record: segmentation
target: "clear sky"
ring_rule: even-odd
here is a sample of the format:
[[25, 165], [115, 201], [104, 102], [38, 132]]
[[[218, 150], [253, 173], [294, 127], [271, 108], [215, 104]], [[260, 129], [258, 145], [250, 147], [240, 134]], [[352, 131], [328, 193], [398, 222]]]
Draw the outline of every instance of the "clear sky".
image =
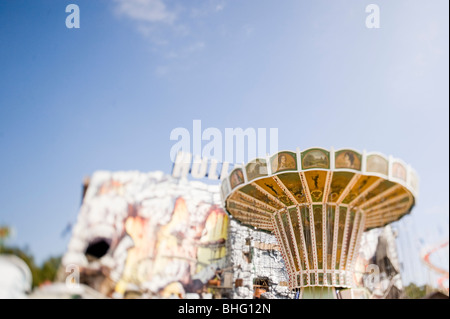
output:
[[[365, 149], [399, 157], [414, 167], [420, 176], [420, 196], [411, 216], [400, 227], [411, 225], [411, 238], [408, 243], [419, 250], [418, 242], [432, 243], [448, 236], [449, 188], [449, 2], [445, 0], [364, 1], [360, 0], [244, 0], [95, 0], [1, 0], [0, 9], [0, 223], [13, 226], [16, 234], [9, 243], [29, 248], [40, 262], [49, 256], [63, 253], [69, 239], [60, 235], [69, 222], [74, 222], [80, 206], [82, 178], [98, 170], [171, 171], [170, 150], [174, 142], [169, 140], [170, 132], [178, 126], [192, 130], [192, 120], [200, 118], [203, 127], [230, 128], [279, 128], [279, 149], [303, 149], [314, 146]], [[65, 8], [72, 2], [80, 7], [80, 29], [67, 29]], [[366, 28], [366, 6], [373, 3], [380, 7], [380, 29]]]

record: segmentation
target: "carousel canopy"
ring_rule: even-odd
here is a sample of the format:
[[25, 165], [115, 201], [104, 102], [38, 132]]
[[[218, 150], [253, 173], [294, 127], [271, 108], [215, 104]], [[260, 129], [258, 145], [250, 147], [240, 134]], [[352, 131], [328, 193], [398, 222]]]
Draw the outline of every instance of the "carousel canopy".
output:
[[234, 169], [222, 183], [222, 197], [227, 211], [241, 223], [272, 232], [276, 235], [283, 249], [284, 258], [290, 273], [291, 288], [318, 285], [351, 286], [351, 273], [361, 235], [364, 230], [383, 226], [399, 219], [410, 212], [414, 205], [418, 190], [418, 178], [414, 170], [399, 159], [385, 156], [379, 153], [362, 153], [352, 149], [330, 150], [319, 148], [312, 148], [302, 151], [282, 151], [266, 158], [259, 158]]

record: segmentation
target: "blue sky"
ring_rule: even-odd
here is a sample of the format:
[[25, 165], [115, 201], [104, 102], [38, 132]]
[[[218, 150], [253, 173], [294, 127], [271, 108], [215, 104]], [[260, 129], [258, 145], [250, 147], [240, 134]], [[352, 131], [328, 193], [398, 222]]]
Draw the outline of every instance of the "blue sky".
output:
[[[244, 1], [218, 0], [187, 1], [173, 0], [70, 0], [43, 0], [39, 1], [3, 0], [0, 4], [0, 222], [14, 227], [16, 234], [10, 243], [29, 247], [39, 262], [49, 256], [63, 253], [69, 240], [60, 236], [67, 223], [75, 221], [80, 203], [82, 178], [98, 170], [161, 170], [170, 174], [170, 132], [177, 127], [192, 128], [193, 119], [201, 119], [203, 127], [230, 128], [279, 128], [279, 149], [307, 148], [314, 146], [364, 149], [398, 157], [415, 167], [421, 179], [419, 200], [409, 221], [417, 230], [414, 240], [437, 241], [448, 235], [449, 187], [449, 83], [448, 0], [423, 1], [350, 1], [248, 0]], [[365, 6], [375, 2], [380, 8], [381, 29], [367, 29]], [[66, 5], [76, 3], [80, 9], [80, 29], [66, 29]]]

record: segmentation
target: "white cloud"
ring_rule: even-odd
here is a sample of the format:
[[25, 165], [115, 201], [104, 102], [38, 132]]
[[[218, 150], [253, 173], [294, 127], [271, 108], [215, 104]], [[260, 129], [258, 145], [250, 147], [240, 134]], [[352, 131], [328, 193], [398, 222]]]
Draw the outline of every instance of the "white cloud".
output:
[[217, 12], [222, 11], [224, 9], [225, 5], [225, 3], [220, 3], [216, 5], [215, 10]]
[[252, 35], [255, 30], [255, 28], [251, 25], [247, 24], [243, 26], [243, 30], [245, 35], [246, 36], [248, 37]]
[[187, 53], [191, 53], [203, 50], [205, 47], [205, 43], [203, 42], [196, 42], [187, 47], [186, 50]]
[[115, 0], [116, 4], [116, 11], [118, 14], [139, 22], [159, 23], [163, 23], [172, 24], [176, 18], [176, 14], [168, 9], [162, 0]]
[[166, 76], [169, 72], [169, 68], [166, 66], [157, 66], [155, 70], [155, 74], [158, 76], [162, 77]]
[[192, 43], [191, 44], [185, 47], [181, 48], [177, 50], [172, 50], [166, 54], [165, 55], [166, 58], [171, 59], [178, 59], [185, 58], [189, 56], [194, 53], [201, 51], [206, 47], [205, 42], [201, 41], [196, 42]]
[[226, 0], [204, 0], [194, 6], [190, 3], [181, 1], [155, 0], [113, 0], [113, 10], [117, 17], [121, 17], [131, 21], [136, 31], [146, 38], [151, 45], [150, 52], [166, 59], [165, 65], [156, 65], [154, 71], [155, 75], [161, 77], [167, 77], [183, 68], [189, 68], [191, 62], [190, 58], [202, 52], [206, 47], [206, 42], [202, 40], [204, 31], [199, 29], [199, 25], [204, 25], [198, 22], [207, 18], [224, 10]]
[[223, 0], [211, 0], [209, 1], [204, 1], [200, 6], [194, 7], [190, 9], [190, 17], [193, 18], [199, 18], [206, 17], [224, 10], [227, 3]]

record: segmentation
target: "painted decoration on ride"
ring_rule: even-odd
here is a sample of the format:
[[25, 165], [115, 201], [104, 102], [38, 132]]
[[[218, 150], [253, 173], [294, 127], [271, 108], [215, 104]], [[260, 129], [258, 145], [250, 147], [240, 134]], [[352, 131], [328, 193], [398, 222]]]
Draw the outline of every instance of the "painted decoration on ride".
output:
[[244, 183], [244, 178], [242, 169], [238, 168], [234, 170], [233, 171], [230, 175], [230, 184], [232, 189], [233, 189], [237, 186]]
[[295, 153], [291, 152], [279, 152], [278, 154], [274, 155], [271, 159], [271, 164], [272, 174], [277, 173], [283, 171], [293, 170], [297, 170], [297, 157]]
[[257, 159], [248, 163], [246, 166], [247, 179], [250, 181], [259, 177], [267, 176], [267, 165], [266, 160], [262, 159]]
[[311, 197], [313, 202], [319, 202], [321, 201], [323, 197], [323, 193], [325, 185], [327, 174], [327, 172], [323, 171], [309, 171], [304, 173], [307, 181], [308, 187], [310, 191]]
[[278, 175], [277, 176], [278, 180], [280, 180], [282, 184], [286, 186], [287, 189], [291, 190], [291, 192], [295, 199], [298, 203], [306, 203], [307, 200], [305, 191], [300, 181], [300, 177], [299, 174], [295, 174], [286, 173]]
[[334, 172], [333, 177], [330, 188], [330, 193], [329, 198], [328, 200], [332, 202], [337, 202], [341, 197], [344, 192], [344, 191], [354, 176], [355, 175], [354, 173], [346, 172]]
[[321, 149], [311, 149], [304, 152], [303, 151], [301, 155], [302, 163], [302, 168], [305, 169], [319, 168], [328, 169], [330, 168], [329, 154], [331, 154], [329, 152]]
[[405, 182], [406, 182], [407, 175], [407, 171], [404, 165], [399, 162], [393, 162], [392, 167], [392, 176]]
[[96, 172], [90, 182], [66, 253], [63, 259], [63, 266], [74, 265], [79, 266], [81, 283], [86, 284], [108, 296], [129, 297], [169, 297], [173, 295], [184, 297], [187, 293], [205, 293], [207, 281], [215, 277], [215, 271], [225, 264], [228, 216], [220, 205], [219, 186], [209, 186], [199, 182], [177, 183], [178, 180], [159, 172], [150, 173], [128, 172]]
[[141, 289], [156, 292], [166, 298], [168, 294], [167, 289], [173, 291], [175, 287], [179, 287], [177, 295], [181, 296], [188, 292], [202, 292], [205, 283], [200, 280], [195, 280], [195, 275], [200, 273], [213, 261], [225, 256], [226, 227], [228, 218], [224, 211], [216, 206], [211, 206], [199, 216], [191, 216], [197, 213], [188, 209], [185, 198], [179, 197], [176, 201], [170, 220], [165, 225], [151, 225], [151, 218], [144, 218], [131, 215], [126, 222], [127, 234], [132, 238], [135, 245], [129, 250], [123, 275], [115, 290], [121, 293], [125, 292], [130, 283], [142, 287]]
[[343, 168], [352, 169], [360, 171], [361, 169], [361, 164], [362, 156], [356, 152], [351, 150], [340, 150], [335, 153], [335, 168], [340, 169], [338, 168]]
[[368, 155], [367, 158], [367, 162], [366, 171], [369, 172], [377, 173], [385, 175], [388, 175], [388, 163], [387, 159], [379, 155], [374, 154], [372, 155]]

